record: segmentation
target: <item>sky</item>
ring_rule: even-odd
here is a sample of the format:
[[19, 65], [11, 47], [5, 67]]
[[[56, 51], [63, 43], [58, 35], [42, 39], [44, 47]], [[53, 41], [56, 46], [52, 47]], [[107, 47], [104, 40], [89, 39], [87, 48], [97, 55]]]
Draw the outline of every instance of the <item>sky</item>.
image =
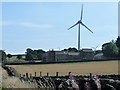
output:
[[72, 29], [68, 30], [67, 29], [74, 24], [80, 19], [80, 15], [81, 5], [83, 4], [84, 8], [83, 15], [83, 23], [91, 29], [94, 33], [90, 33], [87, 29], [82, 26], [81, 27], [81, 48], [94, 48], [98, 46], [99, 47], [96, 49], [101, 49], [102, 44], [109, 42], [112, 40], [116, 40], [118, 36], [118, 3], [116, 2], [83, 2], [85, 3], [77, 2], [3, 2], [2, 5], [2, 21], [0, 21], [0, 25], [2, 28], [2, 49], [6, 51], [8, 53], [15, 54], [22, 53], [20, 54], [25, 53], [25, 52], [27, 48], [36, 49], [42, 49], [47, 51], [52, 49], [57, 50], [61, 50], [65, 48], [73, 47], [77, 48], [78, 28], [78, 26], [73, 27]]
[[[120, 37], [120, 17], [118, 17], [118, 34]], [[118, 3], [118, 16], [120, 16], [120, 0]]]

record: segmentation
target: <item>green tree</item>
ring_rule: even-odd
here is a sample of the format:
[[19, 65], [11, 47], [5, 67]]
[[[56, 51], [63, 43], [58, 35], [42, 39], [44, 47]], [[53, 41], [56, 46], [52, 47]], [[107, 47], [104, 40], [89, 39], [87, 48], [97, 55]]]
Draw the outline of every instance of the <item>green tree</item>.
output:
[[110, 57], [114, 57], [118, 55], [119, 51], [119, 50], [115, 43], [112, 41], [113, 42], [106, 43], [102, 45], [102, 51], [104, 56]]
[[68, 51], [68, 49], [64, 49], [61, 51]]
[[32, 54], [31, 53], [27, 53], [26, 56], [26, 60], [33, 60]]
[[32, 57], [33, 50], [29, 48], [27, 48], [26, 51], [26, 60], [29, 60], [27, 61], [31, 60], [30, 61], [33, 60], [33, 55]]
[[5, 61], [6, 61], [6, 57], [7, 57], [6, 53], [2, 50], [0, 50], [0, 60]]
[[36, 60], [38, 59], [37, 55], [37, 53], [38, 55], [37, 50], [33, 50], [32, 55], [33, 59]]
[[46, 52], [41, 49], [35, 50], [33, 50], [29, 48], [25, 51], [27, 51], [26, 54], [26, 60], [39, 60], [37, 59], [41, 60], [43, 55], [43, 54]]
[[116, 44], [119, 49], [119, 57], [120, 55], [120, 37], [119, 35], [116, 41]]
[[11, 54], [7, 54], [7, 56], [9, 59], [9, 61], [12, 56]]
[[77, 52], [79, 51], [75, 48], [68, 48], [68, 51], [71, 52]]
[[17, 59], [19, 60], [22, 59], [22, 55], [17, 55]]
[[62, 51], [74, 52], [78, 52], [79, 51], [75, 48], [71, 48], [71, 47], [67, 49], [63, 49]]
[[37, 52], [37, 57], [40, 61], [41, 60], [43, 55], [45, 52], [44, 50], [40, 49], [38, 49]]

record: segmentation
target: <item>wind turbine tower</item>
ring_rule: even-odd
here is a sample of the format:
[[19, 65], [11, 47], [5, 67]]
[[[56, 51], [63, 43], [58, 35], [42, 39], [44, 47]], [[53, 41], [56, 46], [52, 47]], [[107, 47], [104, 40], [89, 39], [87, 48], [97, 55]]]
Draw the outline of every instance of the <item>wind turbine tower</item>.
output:
[[82, 22], [83, 16], [83, 5], [82, 3], [81, 11], [81, 15], [80, 20], [76, 21], [78, 22], [76, 23], [72, 26], [69, 28], [68, 29], [68, 30], [72, 28], [77, 25], [78, 25], [78, 51], [80, 51], [80, 25], [84, 26], [84, 27], [92, 33], [94, 32], [92, 31]]

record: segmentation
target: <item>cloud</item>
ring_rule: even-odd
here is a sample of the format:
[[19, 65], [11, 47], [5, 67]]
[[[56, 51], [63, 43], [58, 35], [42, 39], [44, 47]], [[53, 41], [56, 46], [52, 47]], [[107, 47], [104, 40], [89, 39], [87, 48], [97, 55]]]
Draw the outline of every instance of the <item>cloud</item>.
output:
[[37, 24], [29, 22], [24, 22], [20, 23], [21, 26], [33, 28], [40, 28], [42, 29], [45, 28], [43, 29], [47, 28], [45, 29], [49, 28], [53, 28], [54, 26], [50, 24]]
[[0, 26], [6, 26], [13, 25], [15, 23], [11, 21], [0, 21]]
[[54, 26], [50, 24], [38, 24], [30, 22], [24, 22], [26, 21], [22, 22], [10, 21], [0, 21], [0, 26], [14, 26], [12, 25], [17, 26], [18, 26], [30, 28], [35, 28], [46, 29], [50, 28], [48, 29], [53, 28], [54, 28]]

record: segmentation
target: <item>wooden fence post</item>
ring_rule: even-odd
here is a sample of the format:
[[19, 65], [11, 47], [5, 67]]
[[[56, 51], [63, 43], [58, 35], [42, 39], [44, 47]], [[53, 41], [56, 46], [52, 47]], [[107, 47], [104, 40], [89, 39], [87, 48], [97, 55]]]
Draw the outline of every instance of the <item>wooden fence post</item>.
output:
[[42, 76], [42, 72], [40, 72], [40, 76]]
[[58, 77], [58, 73], [60, 72], [56, 72], [56, 77]]
[[47, 71], [47, 76], [49, 76], [49, 73]]
[[28, 78], [28, 73], [26, 73], [26, 78]]
[[32, 74], [30, 74], [30, 78], [32, 78]]
[[20, 73], [20, 79], [22, 77]]
[[23, 76], [24, 80], [26, 78], [24, 73]]
[[36, 71], [35, 73], [35, 78], [36, 76]]

